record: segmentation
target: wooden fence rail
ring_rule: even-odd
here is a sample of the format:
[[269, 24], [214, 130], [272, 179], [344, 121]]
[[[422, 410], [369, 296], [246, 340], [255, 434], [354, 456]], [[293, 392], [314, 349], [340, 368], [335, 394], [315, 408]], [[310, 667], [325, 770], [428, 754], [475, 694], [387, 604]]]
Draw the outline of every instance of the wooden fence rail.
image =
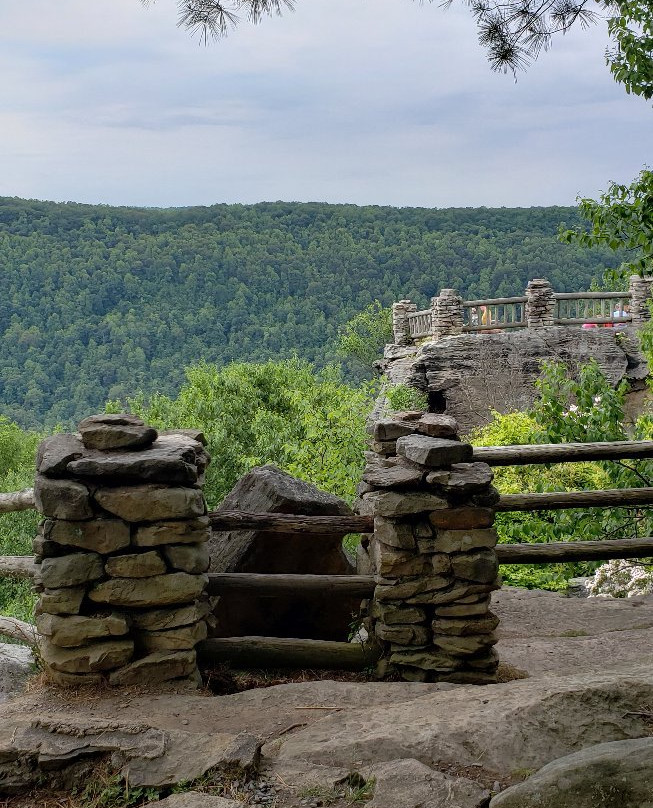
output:
[[243, 573], [209, 573], [208, 593], [212, 595], [220, 595], [228, 591], [247, 591], [261, 595], [328, 593], [345, 596], [365, 598], [372, 597], [375, 584], [372, 576], [356, 575], [283, 574]]
[[305, 533], [327, 535], [367, 532], [373, 532], [373, 521], [368, 517], [354, 516], [311, 516], [275, 513], [250, 513], [239, 511], [211, 511], [209, 515], [213, 531], [248, 530], [264, 531], [270, 533], [288, 533], [301, 534]]
[[593, 507], [617, 507], [644, 506], [653, 504], [653, 488], [626, 488], [622, 489], [612, 489], [566, 492], [550, 492], [523, 494], [503, 494], [494, 508], [498, 512], [554, 510]]
[[492, 466], [542, 464], [568, 462], [580, 462], [594, 460], [640, 459], [653, 457], [653, 441], [615, 441], [613, 442], [579, 443], [537, 444], [505, 446], [474, 447], [473, 460], [485, 462]]

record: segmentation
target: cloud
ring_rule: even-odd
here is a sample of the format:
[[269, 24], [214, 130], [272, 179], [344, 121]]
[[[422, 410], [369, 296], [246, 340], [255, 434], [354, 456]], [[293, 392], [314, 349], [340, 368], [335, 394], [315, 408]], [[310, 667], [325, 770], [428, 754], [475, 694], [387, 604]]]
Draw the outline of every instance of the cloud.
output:
[[175, 0], [161, 0], [146, 10], [138, 0], [33, 0], [28, 4], [3, 4], [0, 17], [0, 194], [120, 204], [171, 205], [208, 204], [218, 201], [313, 200], [406, 205], [512, 205], [571, 204], [578, 192], [591, 196], [611, 178], [630, 181], [650, 150], [650, 107], [613, 82], [604, 64], [605, 27], [569, 34], [517, 81], [489, 70], [468, 11], [461, 4], [446, 11], [437, 5], [389, 0], [299, 0], [296, 12], [254, 27], [244, 24], [225, 41], [204, 48], [176, 26]]

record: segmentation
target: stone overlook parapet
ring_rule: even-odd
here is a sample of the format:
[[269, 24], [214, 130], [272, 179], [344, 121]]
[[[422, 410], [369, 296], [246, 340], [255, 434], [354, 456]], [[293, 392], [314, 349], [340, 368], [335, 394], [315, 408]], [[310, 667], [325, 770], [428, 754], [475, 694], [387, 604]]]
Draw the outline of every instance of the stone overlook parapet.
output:
[[204, 594], [209, 563], [207, 545], [210, 529], [202, 487], [204, 473], [210, 459], [199, 431], [189, 430], [160, 434], [133, 415], [93, 415], [78, 424], [78, 434], [60, 434], [46, 439], [39, 446], [34, 494], [37, 509], [43, 517], [34, 545], [38, 573], [35, 583], [40, 596], [36, 609], [40, 653], [47, 676], [57, 684], [74, 685], [108, 681], [111, 685], [156, 684], [170, 679], [200, 683], [194, 646], [207, 636], [208, 599]]
[[493, 647], [497, 640], [494, 632], [499, 620], [489, 611], [490, 593], [499, 588], [493, 506], [499, 497], [492, 485], [493, 473], [486, 463], [472, 462], [472, 446], [458, 440], [456, 421], [449, 416], [409, 411], [375, 423], [374, 439], [360, 489], [360, 512], [374, 516], [374, 534], [367, 539], [376, 585], [372, 607], [373, 632], [384, 649], [378, 670], [379, 676], [398, 675], [407, 681], [440, 681], [483, 684], [495, 682], [498, 659]]

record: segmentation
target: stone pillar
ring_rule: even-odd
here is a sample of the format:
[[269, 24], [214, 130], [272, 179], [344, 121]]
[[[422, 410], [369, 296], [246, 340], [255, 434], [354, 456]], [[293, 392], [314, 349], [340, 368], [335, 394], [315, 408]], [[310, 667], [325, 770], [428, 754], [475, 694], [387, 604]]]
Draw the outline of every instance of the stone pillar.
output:
[[433, 297], [431, 302], [432, 320], [432, 332], [437, 340], [443, 337], [460, 334], [462, 333], [463, 324], [462, 297], [453, 289], [442, 289], [438, 297]]
[[629, 289], [631, 297], [630, 302], [630, 310], [633, 325], [641, 325], [651, 318], [650, 306], [653, 277], [643, 277], [636, 275], [632, 275], [629, 279]]
[[527, 300], [525, 306], [526, 319], [528, 327], [535, 328], [550, 326], [554, 325], [556, 304], [553, 291], [551, 285], [547, 279], [532, 279], [528, 284], [525, 293]]
[[35, 611], [40, 653], [47, 676], [57, 684], [72, 685], [109, 681], [110, 685], [154, 684], [169, 680], [200, 683], [194, 646], [207, 636], [208, 599], [203, 595], [207, 584], [209, 523], [201, 485], [209, 457], [202, 445], [203, 435], [191, 430], [160, 434], [132, 415], [96, 415], [81, 421], [78, 434], [59, 434], [42, 441], [37, 454], [37, 475], [34, 488], [36, 508], [44, 517], [33, 545], [39, 570], [35, 583], [41, 594]]
[[368, 490], [362, 495], [361, 512], [374, 515], [374, 532], [369, 548], [376, 584], [371, 610], [371, 627], [383, 650], [378, 670], [379, 676], [396, 675], [408, 681], [479, 683], [495, 683], [498, 658], [493, 648], [498, 620], [489, 610], [491, 590], [499, 588], [493, 506], [499, 498], [491, 484], [493, 475], [489, 465], [472, 461], [472, 446], [458, 441], [456, 420], [446, 415], [407, 413], [403, 417], [377, 422], [375, 440], [386, 448], [395, 441], [395, 455], [369, 452], [363, 478]]
[[407, 346], [411, 345], [413, 341], [410, 332], [408, 318], [409, 313], [417, 311], [417, 305], [406, 299], [393, 304], [392, 309], [392, 317], [394, 340], [394, 344], [398, 346]]

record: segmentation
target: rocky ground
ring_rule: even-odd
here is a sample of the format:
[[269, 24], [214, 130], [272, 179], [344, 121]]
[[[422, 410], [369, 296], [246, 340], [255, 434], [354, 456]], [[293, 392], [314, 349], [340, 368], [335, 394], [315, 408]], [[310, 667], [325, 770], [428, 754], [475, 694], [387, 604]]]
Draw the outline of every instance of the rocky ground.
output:
[[[499, 650], [506, 678], [528, 675], [499, 685], [475, 686], [323, 680], [285, 684], [227, 695], [97, 691], [73, 694], [31, 682], [26, 692], [0, 704], [0, 793], [33, 777], [35, 765], [47, 772], [60, 772], [76, 760], [78, 782], [93, 755], [110, 754], [114, 768], [123, 768], [134, 787], [196, 778], [213, 765], [252, 772], [249, 786], [241, 775], [221, 776], [218, 788], [205, 781], [208, 792], [246, 803], [285, 808], [306, 806], [367, 804], [368, 808], [482, 808], [493, 807], [651, 808], [653, 801], [652, 741], [653, 729], [653, 597], [625, 600], [564, 598], [552, 593], [505, 589], [493, 595], [493, 609], [501, 619]], [[628, 761], [643, 761], [626, 785], [609, 781], [597, 797], [598, 772], [609, 772], [605, 762], [621, 755]], [[43, 791], [28, 797], [10, 796], [11, 806], [45, 805]], [[554, 789], [566, 781], [573, 794], [542, 802], [543, 789]], [[192, 803], [203, 808], [228, 808], [225, 803]], [[553, 775], [542, 768], [556, 761]], [[591, 771], [591, 784], [582, 776]]]

